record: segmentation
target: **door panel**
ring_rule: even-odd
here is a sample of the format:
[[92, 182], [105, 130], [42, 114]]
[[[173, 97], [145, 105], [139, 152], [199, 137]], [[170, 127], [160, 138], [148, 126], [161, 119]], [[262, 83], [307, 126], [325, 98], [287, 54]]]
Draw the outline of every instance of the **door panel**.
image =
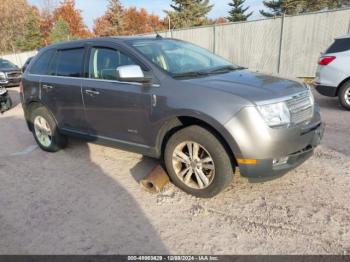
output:
[[41, 76], [41, 86], [43, 101], [49, 108], [54, 115], [57, 121], [60, 128], [65, 128], [75, 130], [82, 132], [87, 132], [87, 127], [86, 122], [84, 105], [83, 104], [81, 92], [82, 80], [81, 78], [67, 78], [63, 77]]
[[141, 144], [146, 144], [146, 137], [147, 131], [150, 127], [151, 96], [144, 86], [89, 79], [83, 80], [83, 94], [86, 111], [87, 120], [91, 135]]
[[88, 79], [83, 79], [83, 95], [87, 120], [91, 135], [114, 140], [120, 140], [133, 143], [147, 145], [147, 131], [150, 127], [151, 101], [151, 87], [145, 88], [143, 85], [135, 83], [123, 83], [116, 80], [116, 75], [112, 73], [120, 66], [138, 64], [125, 53], [118, 50], [110, 46], [100, 47], [90, 47], [90, 52], [88, 65]]
[[58, 50], [55, 54], [49, 66], [47, 75], [41, 77], [41, 86], [42, 98], [44, 102], [49, 108], [58, 122], [58, 127], [80, 132], [87, 132], [87, 126], [85, 112], [82, 95], [82, 76], [84, 56], [85, 49], [82, 46], [77, 48]]

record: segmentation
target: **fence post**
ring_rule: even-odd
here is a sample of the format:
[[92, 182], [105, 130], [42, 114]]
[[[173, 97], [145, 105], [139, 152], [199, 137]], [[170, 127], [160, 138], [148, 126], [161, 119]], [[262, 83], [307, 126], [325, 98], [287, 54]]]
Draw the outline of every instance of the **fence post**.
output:
[[213, 53], [216, 54], [216, 24], [214, 24], [213, 27]]
[[286, 14], [283, 14], [281, 20], [281, 29], [280, 38], [279, 53], [278, 58], [277, 73], [279, 74], [281, 70], [282, 53], [283, 43], [284, 31], [285, 15]]

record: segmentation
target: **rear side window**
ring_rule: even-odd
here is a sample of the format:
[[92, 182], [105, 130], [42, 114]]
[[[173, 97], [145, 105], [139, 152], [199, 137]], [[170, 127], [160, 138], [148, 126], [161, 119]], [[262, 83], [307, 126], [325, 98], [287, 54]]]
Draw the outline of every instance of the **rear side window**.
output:
[[344, 52], [350, 50], [350, 38], [347, 38], [343, 39], [337, 39], [326, 52], [327, 53], [335, 53]]
[[48, 50], [41, 55], [33, 65], [30, 70], [30, 73], [33, 74], [42, 75], [46, 75], [54, 50]]
[[60, 76], [67, 77], [81, 77], [82, 73], [82, 69], [84, 54], [84, 48], [77, 48], [79, 49], [59, 50], [58, 50], [52, 63], [51, 64], [49, 72], [50, 75]]

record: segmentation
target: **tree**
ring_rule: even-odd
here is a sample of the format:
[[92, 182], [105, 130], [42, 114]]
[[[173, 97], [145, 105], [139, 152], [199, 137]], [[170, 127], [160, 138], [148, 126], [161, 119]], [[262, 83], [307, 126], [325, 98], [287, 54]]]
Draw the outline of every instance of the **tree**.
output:
[[123, 20], [124, 18], [125, 29], [124, 33], [127, 35], [133, 35], [147, 33], [156, 31], [164, 29], [164, 25], [157, 15], [153, 15], [155, 14], [150, 15], [145, 9], [138, 9], [135, 7], [130, 7], [124, 11]]
[[55, 22], [57, 22], [62, 19], [63, 20], [69, 25], [69, 29], [70, 35], [75, 37], [78, 38], [86, 38], [90, 36], [91, 35], [86, 26], [84, 23], [81, 13], [81, 10], [76, 9], [74, 0], [63, 0], [58, 7], [54, 10], [53, 14], [53, 18]]
[[50, 42], [50, 35], [53, 29], [54, 25], [54, 21], [53, 16], [51, 13], [44, 11], [42, 11], [40, 17], [40, 21], [39, 26], [42, 37], [42, 45], [48, 45]]
[[267, 17], [280, 16], [285, 13], [285, 10], [283, 6], [284, 0], [273, 0], [271, 1], [263, 1], [264, 6], [270, 10], [269, 12], [264, 10], [260, 10], [260, 12], [263, 16]]
[[349, 0], [272, 0], [268, 1], [262, 1], [269, 11], [261, 10], [260, 9], [260, 13], [266, 17], [280, 16], [281, 14], [294, 15], [300, 13], [310, 12], [338, 8], [349, 6], [350, 4]]
[[17, 47], [21, 50], [26, 51], [30, 50], [34, 50], [40, 47], [41, 46], [43, 37], [40, 30], [40, 17], [39, 10], [35, 7], [31, 7], [31, 9], [28, 15], [27, 23], [26, 24], [24, 33], [22, 37], [18, 39], [17, 43]]
[[138, 9], [135, 7], [131, 7], [126, 9], [120, 4], [119, 0], [109, 0], [109, 4], [106, 13], [102, 16], [95, 20], [93, 30], [95, 35], [104, 37], [105, 36], [132, 35], [152, 32], [155, 30], [164, 30], [164, 24], [157, 15], [150, 14], [144, 9]]
[[24, 36], [28, 31], [28, 25], [30, 18], [30, 14], [32, 14], [32, 7], [28, 4], [26, 0], [1, 0], [0, 3], [0, 52], [15, 52], [21, 49], [18, 45], [20, 41], [18, 40], [23, 40]]
[[56, 22], [52, 31], [50, 35], [49, 39], [51, 43], [55, 43], [65, 41], [72, 40], [70, 39], [74, 38], [70, 33], [70, 29], [69, 25], [64, 19], [60, 18], [59, 18], [57, 22]]
[[221, 24], [227, 23], [229, 21], [224, 17], [217, 17], [219, 18], [212, 19], [208, 19], [207, 22], [208, 25]]
[[198, 26], [205, 24], [207, 21], [207, 15], [212, 9], [214, 5], [209, 5], [209, 0], [172, 0], [173, 4], [170, 5], [173, 10], [169, 11], [169, 10], [164, 12], [170, 17], [173, 27], [176, 28]]
[[50, 42], [50, 35], [52, 31], [54, 26], [54, 21], [53, 12], [57, 6], [56, 4], [56, 0], [41, 0], [40, 23], [40, 31], [42, 35], [42, 45], [47, 46]]
[[106, 13], [102, 16], [96, 19], [94, 23], [94, 27], [93, 31], [96, 36], [112, 36], [123, 35], [125, 27], [123, 17], [124, 9], [119, 0], [109, 0], [109, 2]]
[[228, 4], [233, 8], [229, 11], [229, 15], [227, 18], [230, 22], [245, 21], [254, 13], [252, 12], [251, 12], [247, 14], [246, 13], [249, 8], [249, 7], [244, 8], [243, 6], [245, 2], [245, 0], [231, 0], [233, 1]]

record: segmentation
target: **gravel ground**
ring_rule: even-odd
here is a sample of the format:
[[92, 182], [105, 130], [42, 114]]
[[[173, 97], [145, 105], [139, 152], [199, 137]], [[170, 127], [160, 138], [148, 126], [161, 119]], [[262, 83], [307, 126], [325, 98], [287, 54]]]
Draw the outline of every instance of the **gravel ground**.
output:
[[316, 96], [322, 107], [324, 119], [327, 125], [324, 141], [310, 160], [296, 170], [279, 179], [262, 183], [252, 183], [237, 175], [229, 188], [214, 199], [204, 200], [187, 195], [169, 184], [163, 193], [155, 195], [144, 192], [137, 183], [158, 163], [153, 160], [135, 154], [73, 140], [67, 149], [55, 154], [48, 154], [38, 149], [24, 122], [18, 96], [18, 88], [9, 91], [17, 106], [0, 117], [0, 254], [181, 254], [350, 254], [350, 115], [339, 107], [337, 100]]

